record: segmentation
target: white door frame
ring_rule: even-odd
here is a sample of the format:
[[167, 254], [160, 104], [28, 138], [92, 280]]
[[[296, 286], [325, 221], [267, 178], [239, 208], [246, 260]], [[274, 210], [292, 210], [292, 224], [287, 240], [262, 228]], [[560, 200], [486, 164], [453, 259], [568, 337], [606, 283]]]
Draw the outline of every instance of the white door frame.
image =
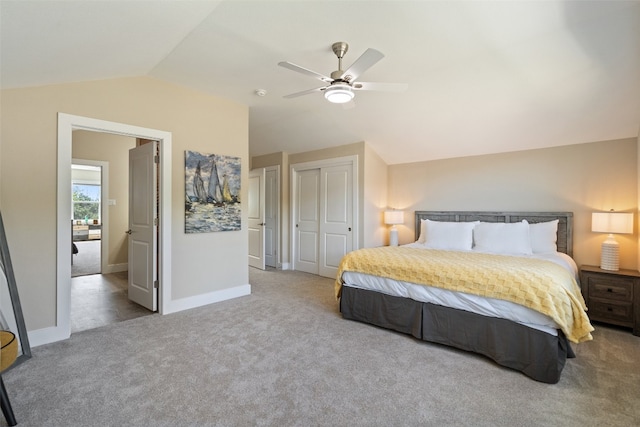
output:
[[110, 272], [108, 269], [108, 241], [109, 223], [108, 210], [109, 178], [109, 162], [74, 158], [71, 163], [74, 164], [92, 166], [96, 166], [101, 168], [101, 213], [101, 231], [100, 254], [100, 258], [101, 274], [106, 274]]
[[72, 131], [78, 129], [159, 141], [161, 178], [159, 183], [160, 197], [159, 260], [159, 313], [168, 312], [171, 299], [171, 189], [171, 160], [172, 134], [168, 132], [62, 113], [58, 113], [57, 188], [57, 272], [56, 276], [57, 292], [56, 326], [41, 331], [37, 338], [39, 345], [70, 338], [71, 260], [71, 223], [70, 219], [71, 191], [70, 180], [72, 156]]
[[343, 157], [300, 163], [290, 165], [290, 213], [292, 220], [290, 224], [290, 253], [291, 269], [296, 271], [295, 258], [296, 251], [295, 226], [297, 200], [297, 176], [298, 172], [311, 169], [319, 169], [326, 167], [344, 165], [351, 165], [352, 170], [353, 202], [352, 214], [353, 218], [352, 249], [358, 249], [359, 216], [358, 203], [359, 198], [358, 183], [358, 155]]

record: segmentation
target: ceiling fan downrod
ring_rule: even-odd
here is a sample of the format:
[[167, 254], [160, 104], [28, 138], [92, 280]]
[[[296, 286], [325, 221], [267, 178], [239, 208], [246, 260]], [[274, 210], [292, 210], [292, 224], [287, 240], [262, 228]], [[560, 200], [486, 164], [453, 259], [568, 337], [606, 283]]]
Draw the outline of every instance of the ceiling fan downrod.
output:
[[342, 59], [348, 50], [349, 46], [346, 42], [337, 42], [332, 44], [332, 49], [334, 53], [338, 58], [338, 70], [331, 73], [331, 77], [335, 80], [340, 79], [343, 73], [342, 68]]

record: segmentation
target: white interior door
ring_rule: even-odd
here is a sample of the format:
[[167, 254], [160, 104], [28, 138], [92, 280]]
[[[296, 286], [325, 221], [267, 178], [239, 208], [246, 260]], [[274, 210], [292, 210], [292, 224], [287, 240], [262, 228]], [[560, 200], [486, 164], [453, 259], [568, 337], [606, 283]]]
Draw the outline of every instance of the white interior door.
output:
[[358, 211], [357, 156], [346, 157], [292, 165], [292, 209], [293, 227], [292, 257], [294, 269], [320, 275], [326, 277], [335, 278], [340, 261], [345, 254], [358, 248], [357, 225]]
[[320, 226], [319, 275], [326, 277], [336, 277], [339, 264], [343, 256], [352, 250], [352, 218], [353, 204], [352, 171], [351, 165], [341, 165], [339, 166], [327, 167], [320, 169], [321, 177]]
[[278, 209], [279, 195], [278, 186], [279, 182], [278, 177], [278, 169], [271, 169], [267, 168], [265, 174], [265, 216], [264, 220], [265, 256], [265, 265], [272, 267], [277, 267], [278, 259], [278, 238], [279, 234], [278, 229]]
[[264, 270], [265, 268], [265, 168], [258, 168], [249, 172], [248, 211], [248, 230], [249, 242], [248, 257], [250, 266]]
[[157, 219], [156, 215], [157, 209], [156, 189], [157, 190], [156, 156], [158, 152], [156, 140], [129, 150], [129, 201], [128, 276], [128, 291], [129, 299], [153, 311], [157, 311]]
[[297, 204], [296, 209], [295, 228], [296, 250], [294, 263], [296, 270], [302, 271], [314, 274], [318, 274], [319, 223], [320, 181], [320, 169], [303, 170], [297, 174], [296, 197]]

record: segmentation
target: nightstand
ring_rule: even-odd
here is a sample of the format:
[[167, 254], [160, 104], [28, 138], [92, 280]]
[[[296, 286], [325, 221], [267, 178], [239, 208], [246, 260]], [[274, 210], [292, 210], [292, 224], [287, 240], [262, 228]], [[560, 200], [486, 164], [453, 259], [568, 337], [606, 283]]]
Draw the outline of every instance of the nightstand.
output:
[[580, 270], [581, 289], [588, 309], [587, 314], [591, 320], [633, 328], [633, 335], [640, 336], [640, 272], [633, 270], [623, 270], [613, 271], [603, 270], [595, 266], [583, 265]]

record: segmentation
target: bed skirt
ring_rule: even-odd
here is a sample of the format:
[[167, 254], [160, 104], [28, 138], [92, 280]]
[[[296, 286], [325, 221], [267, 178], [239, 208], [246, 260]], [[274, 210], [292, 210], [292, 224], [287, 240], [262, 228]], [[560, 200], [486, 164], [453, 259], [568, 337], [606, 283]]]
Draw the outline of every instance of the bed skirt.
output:
[[500, 365], [519, 371], [537, 381], [554, 384], [558, 382], [567, 358], [575, 357], [568, 341], [560, 330], [556, 336], [507, 320], [485, 316], [465, 311], [361, 289], [343, 285], [340, 302], [340, 310], [344, 318], [364, 322], [388, 329], [408, 334], [425, 341], [437, 343], [480, 354], [488, 357]]

